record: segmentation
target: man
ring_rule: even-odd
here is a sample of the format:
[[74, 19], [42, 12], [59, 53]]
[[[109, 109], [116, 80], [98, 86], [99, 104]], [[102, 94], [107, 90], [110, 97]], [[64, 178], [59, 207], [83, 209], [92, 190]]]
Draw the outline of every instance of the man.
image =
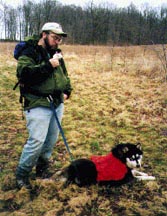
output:
[[19, 82], [21, 98], [24, 98], [24, 112], [26, 117], [27, 127], [29, 134], [29, 138], [24, 146], [16, 172], [16, 182], [19, 189], [24, 186], [28, 189], [32, 189], [29, 179], [29, 175], [33, 167], [36, 167], [36, 175], [39, 177], [43, 177], [47, 171], [49, 164], [49, 160], [58, 137], [59, 131], [53, 112], [47, 99], [48, 95], [52, 97], [57, 115], [60, 123], [62, 119], [64, 106], [64, 100], [69, 98], [72, 89], [63, 58], [62, 57], [61, 51], [58, 47], [62, 40], [62, 38], [68, 35], [63, 31], [61, 26], [57, 23], [52, 22], [44, 24], [41, 31], [40, 38], [31, 37], [25, 42], [24, 46], [19, 49], [18, 56], [17, 75]]

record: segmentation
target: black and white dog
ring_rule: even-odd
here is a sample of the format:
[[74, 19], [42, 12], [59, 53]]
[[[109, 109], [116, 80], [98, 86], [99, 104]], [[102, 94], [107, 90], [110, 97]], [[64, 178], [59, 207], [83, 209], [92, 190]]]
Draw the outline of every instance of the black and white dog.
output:
[[84, 186], [98, 183], [98, 184], [102, 185], [106, 185], [117, 186], [126, 183], [130, 181], [135, 177], [141, 180], [152, 180], [156, 179], [152, 176], [149, 176], [145, 173], [135, 170], [135, 168], [140, 168], [143, 154], [140, 144], [122, 143], [117, 145], [112, 149], [110, 153], [104, 156], [93, 156], [89, 159], [78, 159], [74, 161], [64, 170], [63, 175], [65, 178], [65, 185], [69, 185], [70, 183], [74, 183], [80, 186]]

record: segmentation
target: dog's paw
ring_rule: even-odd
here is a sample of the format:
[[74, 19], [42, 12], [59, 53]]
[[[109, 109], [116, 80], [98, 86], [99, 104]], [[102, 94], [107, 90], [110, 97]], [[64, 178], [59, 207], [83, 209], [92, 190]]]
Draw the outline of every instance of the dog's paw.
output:
[[132, 171], [132, 175], [135, 177], [140, 176], [148, 176], [148, 174], [147, 173], [136, 171], [138, 170], [133, 169]]
[[154, 181], [156, 178], [153, 176], [136, 176], [134, 177], [138, 179], [136, 180], [144, 181], [142, 180], [146, 181], [144, 180], [149, 181]]
[[150, 176], [146, 173], [137, 171], [138, 170], [132, 170], [132, 173], [133, 177], [139, 180], [151, 180], [149, 181], [153, 180], [151, 181], [155, 180], [155, 177], [154, 176]]

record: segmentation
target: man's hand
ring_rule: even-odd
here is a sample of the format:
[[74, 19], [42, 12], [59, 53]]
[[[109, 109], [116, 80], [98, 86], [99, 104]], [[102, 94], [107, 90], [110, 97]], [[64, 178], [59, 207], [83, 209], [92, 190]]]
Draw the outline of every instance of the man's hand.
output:
[[52, 58], [49, 60], [53, 68], [54, 66], [54, 68], [60, 65], [59, 60], [56, 58]]
[[62, 54], [60, 53], [55, 53], [53, 56], [53, 58], [55, 58], [59, 59], [63, 58]]
[[62, 58], [62, 54], [60, 53], [55, 53], [53, 56], [53, 58], [49, 60], [52, 65], [54, 68], [60, 65], [59, 60], [60, 59]]
[[67, 100], [68, 99], [68, 95], [66, 94], [64, 94], [64, 100]]

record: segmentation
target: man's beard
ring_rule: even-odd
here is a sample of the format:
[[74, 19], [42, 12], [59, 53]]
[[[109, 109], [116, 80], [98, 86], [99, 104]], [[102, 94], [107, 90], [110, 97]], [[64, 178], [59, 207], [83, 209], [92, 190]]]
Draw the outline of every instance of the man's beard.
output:
[[49, 43], [48, 38], [47, 36], [44, 40], [47, 52], [48, 51], [53, 50], [58, 48], [58, 46], [57, 45], [53, 46], [50, 46]]

